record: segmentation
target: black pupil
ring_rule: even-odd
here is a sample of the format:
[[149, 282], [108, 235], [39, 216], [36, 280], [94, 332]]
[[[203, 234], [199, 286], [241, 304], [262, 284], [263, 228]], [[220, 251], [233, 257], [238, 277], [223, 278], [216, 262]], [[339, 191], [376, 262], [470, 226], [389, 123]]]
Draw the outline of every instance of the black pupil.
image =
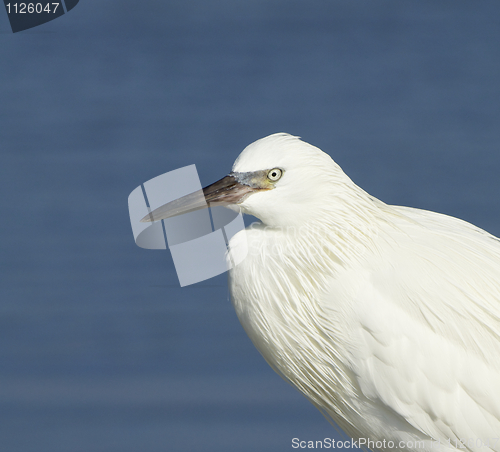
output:
[[276, 172], [272, 172], [272, 176], [275, 177], [277, 176], [277, 173]]

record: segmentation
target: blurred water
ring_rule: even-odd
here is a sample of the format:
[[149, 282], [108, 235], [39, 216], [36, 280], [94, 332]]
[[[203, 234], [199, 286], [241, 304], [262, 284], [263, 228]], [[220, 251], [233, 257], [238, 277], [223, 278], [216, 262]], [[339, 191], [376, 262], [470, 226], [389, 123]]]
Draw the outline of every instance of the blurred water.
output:
[[62, 18], [26, 32], [11, 35], [5, 14], [0, 13], [0, 177], [2, 182], [0, 334], [0, 450], [29, 452], [90, 451], [290, 451], [292, 437], [317, 440], [334, 435], [334, 430], [311, 405], [270, 370], [244, 334], [229, 303], [225, 275], [180, 290], [169, 253], [143, 250], [135, 246], [127, 212], [127, 195], [142, 182], [167, 171], [195, 163], [205, 185], [226, 174], [244, 145], [278, 130], [296, 134], [327, 151], [362, 188], [387, 202], [435, 210], [458, 216], [499, 235], [500, 103], [500, 2], [408, 1], [353, 2], [346, 0], [215, 2], [187, 1], [150, 2], [81, 0], [77, 7]]

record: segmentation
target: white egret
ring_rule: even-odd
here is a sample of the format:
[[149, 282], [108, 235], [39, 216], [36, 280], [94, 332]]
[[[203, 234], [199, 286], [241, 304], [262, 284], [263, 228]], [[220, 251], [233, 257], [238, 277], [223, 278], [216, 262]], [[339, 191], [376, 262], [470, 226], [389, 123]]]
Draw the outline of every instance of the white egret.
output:
[[[384, 204], [355, 185], [329, 156], [317, 148], [287, 134], [274, 134], [249, 145], [238, 157], [229, 176], [203, 190], [209, 203], [236, 204], [244, 212], [263, 221], [235, 235], [230, 243], [230, 254], [239, 253], [248, 241], [248, 256], [230, 272], [229, 282], [232, 301], [241, 324], [259, 351], [274, 370], [296, 388], [354, 439], [369, 438], [382, 450], [400, 449], [427, 451], [464, 449], [500, 452], [500, 257], [500, 239], [462, 220], [428, 211]], [[168, 204], [152, 214], [155, 220], [168, 217]]]

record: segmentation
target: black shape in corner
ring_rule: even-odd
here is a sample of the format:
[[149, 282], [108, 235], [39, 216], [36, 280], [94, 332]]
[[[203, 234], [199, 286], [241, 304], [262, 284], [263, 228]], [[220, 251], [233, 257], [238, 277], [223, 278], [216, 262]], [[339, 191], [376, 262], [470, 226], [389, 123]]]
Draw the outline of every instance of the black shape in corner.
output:
[[79, 0], [64, 0], [65, 5], [66, 7], [66, 11], [68, 12], [76, 6], [79, 2]]

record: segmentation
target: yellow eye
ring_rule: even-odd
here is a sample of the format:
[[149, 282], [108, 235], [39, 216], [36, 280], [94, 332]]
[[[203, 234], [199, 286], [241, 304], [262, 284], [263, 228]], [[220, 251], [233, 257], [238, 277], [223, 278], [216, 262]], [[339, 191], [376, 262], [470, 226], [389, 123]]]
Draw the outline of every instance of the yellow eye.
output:
[[282, 175], [282, 170], [278, 168], [276, 168], [271, 170], [270, 170], [267, 176], [269, 180], [274, 182], [280, 179]]

